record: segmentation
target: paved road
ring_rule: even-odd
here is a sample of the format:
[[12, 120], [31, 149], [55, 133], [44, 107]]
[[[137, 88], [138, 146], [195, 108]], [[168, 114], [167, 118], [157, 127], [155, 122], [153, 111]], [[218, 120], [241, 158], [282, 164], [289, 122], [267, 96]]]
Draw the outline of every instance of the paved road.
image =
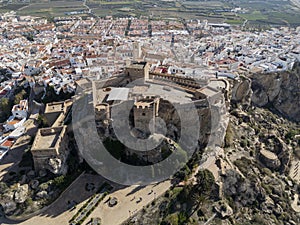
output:
[[[106, 196], [96, 209], [91, 214], [86, 221], [88, 221], [92, 218], [99, 217], [101, 218], [103, 224], [108, 225], [118, 225], [127, 220], [131, 216], [132, 216], [144, 207], [150, 203], [156, 198], [160, 196], [170, 189], [172, 183], [168, 180], [155, 185], [149, 185], [144, 187], [138, 186], [132, 186], [118, 190], [113, 193]], [[113, 207], [109, 207], [107, 201], [110, 196], [111, 198], [116, 197], [118, 200], [118, 204]], [[142, 199], [139, 203], [139, 197], [142, 197]]]
[[[89, 221], [91, 218], [100, 217], [104, 225], [117, 225], [122, 223], [156, 198], [160, 196], [170, 189], [171, 185], [171, 181], [167, 181], [154, 185], [150, 185], [145, 187], [133, 186], [119, 189], [104, 198], [96, 209], [92, 213], [85, 222]], [[89, 175], [85, 174], [68, 188], [61, 198], [47, 210], [42, 214], [23, 222], [15, 223], [0, 218], [0, 224], [6, 225], [10, 224], [29, 225], [39, 225], [43, 224], [48, 225], [68, 225], [68, 222], [85, 203], [93, 193], [85, 191], [85, 184], [91, 182], [95, 183], [96, 187], [100, 187], [103, 182], [103, 178], [97, 175]], [[108, 206], [107, 202], [106, 202], [109, 197], [116, 197], [118, 200], [118, 204], [112, 208]], [[75, 210], [68, 210], [67, 200], [74, 200], [79, 202]], [[141, 202], [137, 202], [141, 196], [142, 198]]]

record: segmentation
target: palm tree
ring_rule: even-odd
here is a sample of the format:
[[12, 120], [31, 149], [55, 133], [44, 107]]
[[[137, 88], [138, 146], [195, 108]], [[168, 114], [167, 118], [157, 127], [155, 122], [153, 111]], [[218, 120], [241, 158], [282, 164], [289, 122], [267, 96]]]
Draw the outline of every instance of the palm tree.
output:
[[210, 171], [206, 170], [200, 170], [195, 176], [197, 180], [197, 185], [194, 186], [194, 192], [192, 196], [192, 205], [191, 209], [194, 208], [191, 213], [190, 216], [194, 214], [196, 210], [197, 210], [205, 204], [209, 198], [211, 193], [211, 191], [215, 182], [214, 176], [213, 175]]
[[189, 217], [190, 217], [200, 208], [201, 210], [204, 204], [205, 206], [205, 202], [206, 204], [209, 198], [209, 196], [208, 195], [197, 192], [195, 192], [194, 194], [193, 192], [192, 199], [192, 207], [193, 209], [190, 214]]

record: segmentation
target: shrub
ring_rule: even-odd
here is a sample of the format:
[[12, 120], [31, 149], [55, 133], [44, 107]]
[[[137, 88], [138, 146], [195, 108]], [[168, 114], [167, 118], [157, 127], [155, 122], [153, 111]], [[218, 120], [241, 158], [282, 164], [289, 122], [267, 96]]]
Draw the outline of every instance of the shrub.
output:
[[293, 139], [295, 135], [297, 135], [298, 132], [295, 130], [290, 130], [285, 136], [286, 139], [291, 140]]
[[3, 182], [0, 182], [0, 194], [6, 193], [5, 192], [8, 188], [7, 184]]

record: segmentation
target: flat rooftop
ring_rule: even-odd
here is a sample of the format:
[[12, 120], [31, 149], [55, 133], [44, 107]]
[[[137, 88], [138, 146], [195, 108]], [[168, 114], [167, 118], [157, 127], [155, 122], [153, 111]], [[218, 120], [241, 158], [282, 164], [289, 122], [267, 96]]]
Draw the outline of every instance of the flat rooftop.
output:
[[14, 141], [14, 139], [13, 138], [9, 138], [0, 145], [6, 147], [11, 147], [13, 145]]
[[127, 67], [128, 68], [139, 69], [143, 69], [144, 67], [144, 65], [138, 64], [133, 64]]
[[109, 94], [107, 101], [116, 100], [123, 100], [121, 101], [127, 100], [129, 91], [129, 88], [113, 88]]
[[191, 103], [192, 101], [193, 94], [191, 94], [183, 90], [182, 90], [165, 85], [163, 85], [152, 83], [148, 83], [149, 86], [147, 88], [144, 86], [140, 86], [141, 88], [136, 87], [132, 89], [132, 94], [134, 95], [153, 96], [159, 96], [160, 98], [168, 100], [173, 103], [180, 103], [178, 104], [185, 103]]
[[25, 110], [26, 110], [26, 109], [28, 105], [28, 104], [27, 100], [21, 100], [19, 104], [13, 106], [13, 107], [12, 111]]
[[57, 127], [45, 128], [39, 129], [36, 136], [31, 150], [39, 150], [44, 149], [55, 148], [55, 146], [61, 135], [63, 135], [66, 129], [66, 126], [60, 126], [62, 127]]
[[142, 93], [147, 91], [149, 87], [149, 86], [144, 85], [142, 86], [135, 86], [132, 88], [132, 92], [135, 93]]
[[177, 103], [181, 104], [193, 102], [192, 97], [193, 99], [194, 95], [180, 88], [172, 87], [168, 85], [164, 84], [159, 84], [149, 81], [143, 85], [137, 85], [131, 88], [124, 88], [110, 87], [111, 91], [106, 91], [102, 89], [96, 91], [94, 97], [93, 95], [94, 101], [94, 105], [96, 106], [102, 103], [113, 100], [117, 100], [124, 101], [129, 100], [138, 95], [141, 96], [156, 96], [168, 100], [173, 103]]
[[46, 104], [45, 113], [58, 112], [62, 112], [66, 110], [67, 110], [68, 107], [72, 105], [72, 101], [66, 100], [67, 101], [55, 102], [54, 102]]
[[53, 102], [55, 103], [50, 103], [46, 104], [45, 113], [58, 112], [60, 112], [64, 110], [64, 102]]
[[20, 122], [22, 120], [15, 118], [17, 119], [15, 119], [11, 121], [7, 122], [7, 124], [12, 125], [14, 125]]

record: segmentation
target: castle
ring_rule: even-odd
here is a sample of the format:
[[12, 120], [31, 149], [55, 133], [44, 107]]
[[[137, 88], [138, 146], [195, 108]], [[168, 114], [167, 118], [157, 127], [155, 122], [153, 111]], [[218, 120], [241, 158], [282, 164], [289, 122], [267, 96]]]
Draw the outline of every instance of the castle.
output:
[[[124, 150], [127, 156], [133, 155], [148, 163], [155, 163], [163, 159], [162, 152], [162, 148], [166, 148], [166, 146], [160, 146], [152, 149], [142, 142], [137, 140], [150, 138], [155, 139], [159, 136], [163, 136], [165, 141], [170, 140], [176, 142], [180, 139], [181, 133], [185, 131], [181, 124], [184, 119], [186, 126], [194, 127], [194, 121], [182, 118], [193, 118], [193, 108], [195, 108], [200, 125], [199, 130], [199, 146], [205, 146], [208, 142], [209, 137], [212, 133], [215, 125], [219, 122], [220, 118], [213, 116], [225, 113], [227, 105], [227, 96], [229, 85], [227, 80], [214, 78], [207, 80], [196, 80], [191, 78], [177, 75], [149, 72], [150, 65], [146, 62], [133, 62], [125, 68], [124, 73], [125, 74], [94, 82], [93, 87], [93, 102], [95, 110], [95, 118], [99, 134], [102, 139], [108, 138], [119, 139], [123, 143], [131, 143]], [[219, 141], [216, 137], [214, 141], [217, 145], [221, 142], [221, 136]], [[186, 144], [183, 148], [189, 148], [189, 143]], [[139, 149], [147, 149], [147, 151], [139, 151]], [[119, 135], [115, 132], [122, 132]]]

